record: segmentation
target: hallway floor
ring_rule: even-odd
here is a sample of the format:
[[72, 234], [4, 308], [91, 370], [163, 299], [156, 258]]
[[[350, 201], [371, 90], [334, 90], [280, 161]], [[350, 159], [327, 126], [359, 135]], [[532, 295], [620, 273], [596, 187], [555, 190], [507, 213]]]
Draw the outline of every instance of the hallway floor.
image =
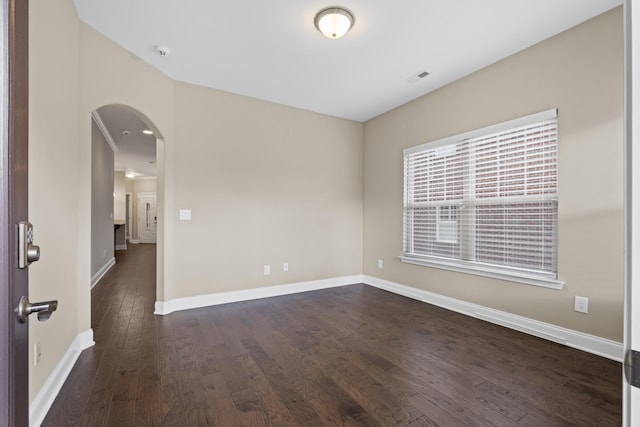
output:
[[354, 426], [621, 426], [621, 364], [472, 318], [363, 285], [357, 285], [172, 313], [166, 316], [155, 316], [155, 245], [140, 245], [118, 252], [116, 266], [92, 291], [92, 324], [96, 345], [82, 353], [44, 422], [43, 426], [322, 426], [331, 425]]

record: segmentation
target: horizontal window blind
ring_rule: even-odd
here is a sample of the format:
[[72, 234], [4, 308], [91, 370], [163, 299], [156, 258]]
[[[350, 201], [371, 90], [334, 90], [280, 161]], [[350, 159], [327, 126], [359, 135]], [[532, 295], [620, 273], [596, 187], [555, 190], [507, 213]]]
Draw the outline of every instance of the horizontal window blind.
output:
[[463, 135], [405, 150], [404, 233], [404, 257], [427, 258], [431, 263], [440, 259], [447, 263], [458, 262], [473, 266], [503, 269], [513, 274], [539, 275], [548, 278], [557, 278], [557, 111], [552, 110]]

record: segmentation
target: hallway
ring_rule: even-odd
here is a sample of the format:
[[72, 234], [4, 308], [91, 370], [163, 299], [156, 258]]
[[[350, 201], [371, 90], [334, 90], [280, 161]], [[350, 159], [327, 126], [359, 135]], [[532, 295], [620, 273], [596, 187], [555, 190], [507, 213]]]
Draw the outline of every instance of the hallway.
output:
[[[127, 251], [116, 251], [116, 265], [92, 290], [92, 327], [96, 344], [82, 353], [44, 421], [42, 426], [159, 425], [158, 342], [158, 328], [163, 322], [153, 314], [156, 292], [155, 287], [156, 245], [148, 244], [129, 245]], [[136, 400], [145, 402], [136, 408]]]
[[43, 426], [275, 426], [536, 426], [621, 426], [621, 364], [362, 284], [177, 312], [164, 316], [155, 316], [155, 245], [138, 244], [117, 253], [117, 264], [94, 290], [92, 297], [93, 328], [97, 345], [83, 352], [44, 421]]

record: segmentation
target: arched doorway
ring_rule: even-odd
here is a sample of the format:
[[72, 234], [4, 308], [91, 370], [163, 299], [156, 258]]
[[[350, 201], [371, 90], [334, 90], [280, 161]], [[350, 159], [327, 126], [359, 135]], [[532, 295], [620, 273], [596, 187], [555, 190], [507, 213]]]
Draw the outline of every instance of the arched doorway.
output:
[[[91, 115], [91, 149], [91, 285], [93, 289], [115, 264], [115, 252], [127, 250], [130, 245], [142, 242], [156, 244], [156, 301], [162, 278], [161, 256], [164, 246], [163, 238], [164, 168], [163, 160], [164, 143], [162, 136], [154, 123], [138, 110], [122, 104], [109, 104], [94, 110]], [[149, 201], [154, 200], [153, 206]]]

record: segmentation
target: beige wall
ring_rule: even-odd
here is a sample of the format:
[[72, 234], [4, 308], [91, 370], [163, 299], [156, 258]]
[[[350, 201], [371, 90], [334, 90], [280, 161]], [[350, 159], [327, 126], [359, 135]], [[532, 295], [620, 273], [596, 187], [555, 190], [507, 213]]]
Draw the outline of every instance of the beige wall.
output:
[[[612, 11], [370, 121], [365, 124], [365, 192], [364, 273], [381, 278], [617, 341], [622, 341], [623, 283], [623, 187], [622, 164], [623, 52], [622, 7]], [[559, 278], [567, 283], [560, 291], [401, 263], [397, 258], [402, 252], [403, 160], [401, 149], [555, 107], [559, 108]], [[589, 315], [584, 315], [573, 311], [573, 295], [589, 296]], [[385, 261], [383, 271], [375, 267], [379, 258]]]
[[[167, 185], [159, 185], [158, 196], [159, 213], [157, 285], [157, 297], [162, 300], [164, 293], [164, 281], [171, 278], [171, 266], [164, 263], [164, 259], [172, 259], [171, 225], [164, 227], [164, 219], [168, 214], [171, 205], [172, 189], [172, 157], [170, 153], [173, 147], [174, 81], [170, 79], [86, 25], [80, 24], [80, 59], [81, 81], [80, 108], [80, 138], [86, 140], [89, 130], [89, 117], [92, 111], [102, 106], [112, 104], [120, 104], [132, 109], [157, 136], [158, 183], [167, 179]], [[91, 243], [86, 231], [90, 218], [82, 208], [79, 219], [79, 262], [78, 267], [79, 281], [83, 281], [87, 274], [86, 266], [87, 262], [85, 252]], [[90, 155], [86, 146], [82, 145], [79, 155], [81, 164], [79, 172], [82, 177], [89, 177], [92, 173], [86, 162]], [[90, 196], [90, 188], [80, 183], [79, 194], [81, 206]], [[90, 311], [87, 309], [82, 312], [81, 321], [86, 324], [90, 324]], [[80, 300], [88, 300], [90, 296], [89, 290], [80, 287]]]
[[[41, 260], [29, 267], [30, 285], [30, 300], [35, 301], [57, 299], [60, 307], [48, 322], [29, 321], [30, 340], [29, 351], [30, 375], [29, 379], [30, 401], [36, 395], [78, 333], [91, 327], [87, 321], [78, 329], [78, 307], [80, 303], [77, 293], [78, 239], [77, 227], [79, 215], [78, 182], [84, 180], [89, 187], [91, 178], [79, 174], [79, 108], [78, 104], [80, 80], [79, 67], [79, 23], [72, 3], [67, 0], [35, 0], [30, 2], [29, 73], [29, 219], [34, 224], [35, 240], [42, 250]], [[42, 359], [37, 366], [33, 366], [33, 345], [36, 341], [41, 343]], [[87, 289], [90, 279], [88, 260], [85, 265]], [[84, 210], [90, 212], [90, 198], [86, 198]], [[91, 128], [90, 116], [86, 116], [87, 134]], [[86, 223], [86, 233], [90, 235], [90, 223]], [[90, 147], [90, 136], [85, 143]], [[86, 164], [90, 164], [90, 158], [86, 157]]]
[[[361, 273], [362, 263], [362, 128], [361, 124], [217, 91], [173, 82], [87, 26], [81, 24], [81, 114], [86, 114], [103, 105], [115, 103], [129, 106], [139, 112], [158, 136], [158, 168], [159, 242], [158, 301], [179, 297]], [[178, 221], [179, 208], [193, 208], [194, 220], [188, 223]], [[276, 264], [290, 262], [290, 273], [285, 276], [276, 273]], [[274, 264], [274, 274], [264, 278], [261, 266], [266, 263]], [[81, 184], [80, 198], [89, 197], [90, 189]], [[88, 238], [81, 230], [79, 246], [89, 245]], [[81, 214], [80, 230], [90, 218]], [[89, 167], [81, 167], [82, 176], [90, 176]], [[80, 276], [85, 261], [80, 253], [79, 258]], [[90, 155], [86, 150], [80, 153], [81, 161]], [[88, 131], [81, 122], [81, 138]], [[228, 203], [239, 201], [246, 204], [235, 207]], [[245, 236], [246, 242], [237, 242], [237, 236]], [[212, 276], [211, 264], [219, 267]], [[248, 165], [256, 165], [247, 173]], [[250, 220], [243, 223], [243, 215]]]
[[98, 126], [92, 119], [92, 130], [91, 137], [92, 153], [91, 200], [91, 222], [92, 226], [91, 233], [91, 274], [92, 278], [112, 260], [114, 256], [114, 164], [114, 153]]
[[126, 218], [126, 199], [125, 176], [123, 171], [114, 171], [114, 192], [113, 198], [114, 200], [113, 217], [115, 221], [124, 221]]
[[[177, 83], [174, 160], [175, 167], [173, 220], [175, 233], [174, 280], [165, 299], [343, 276], [362, 273], [362, 124], [191, 85]], [[191, 209], [193, 221], [178, 221], [177, 209]], [[271, 276], [263, 276], [263, 264], [271, 264]], [[289, 263], [289, 273], [281, 272], [284, 261]]]

